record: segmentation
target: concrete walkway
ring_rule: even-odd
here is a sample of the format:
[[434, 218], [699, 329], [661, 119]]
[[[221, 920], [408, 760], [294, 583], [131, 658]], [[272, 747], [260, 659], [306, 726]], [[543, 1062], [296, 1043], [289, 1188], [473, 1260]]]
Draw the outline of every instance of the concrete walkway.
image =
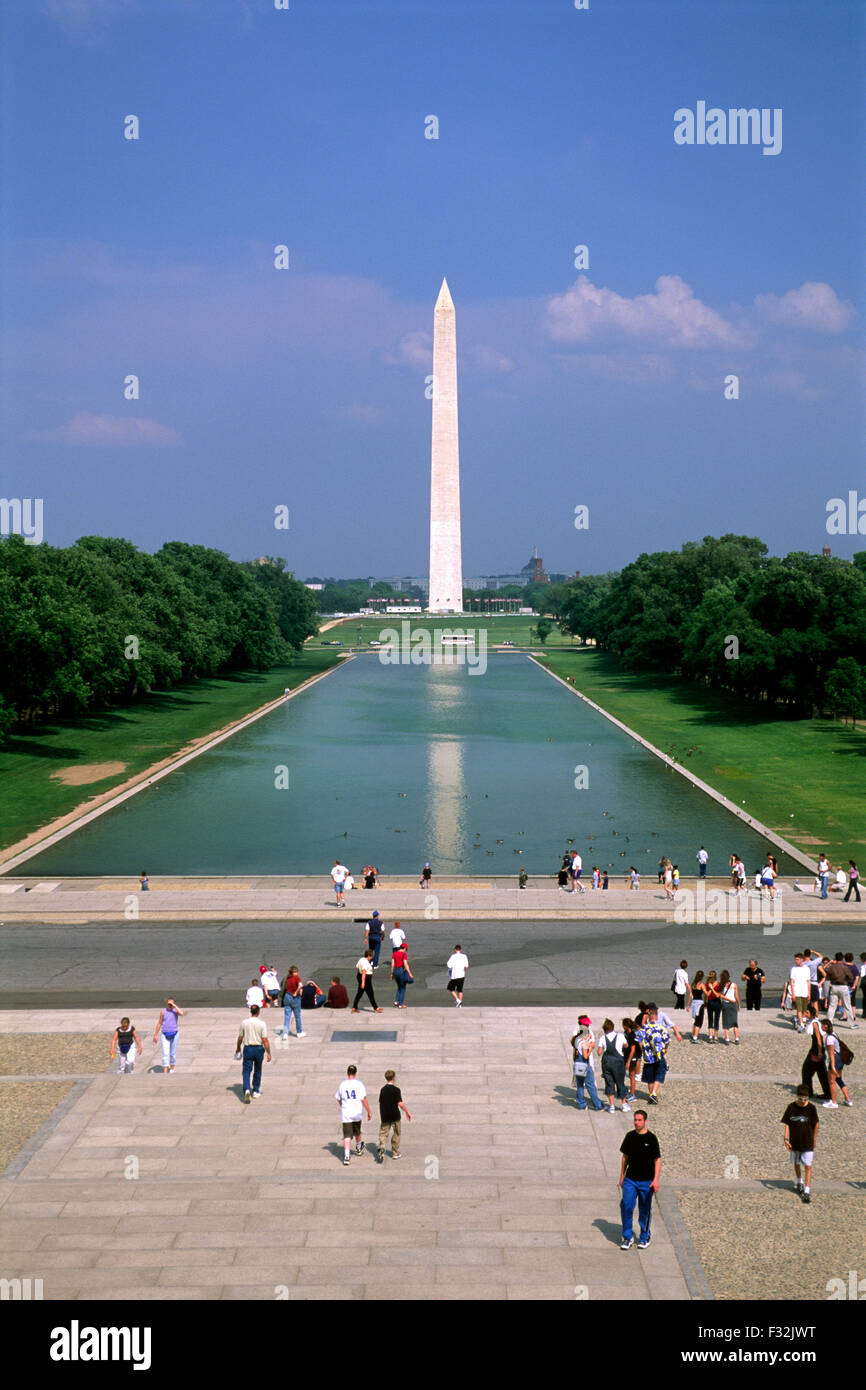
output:
[[[152, 880], [150, 891], [141, 894], [137, 878], [0, 878], [0, 921], [25, 920], [48, 922], [209, 919], [303, 921], [370, 916], [375, 906], [386, 915], [407, 920], [577, 920], [581, 917], [674, 922], [675, 905], [655, 882], [645, 882], [638, 893], [619, 886], [606, 891], [562, 892], [550, 879], [531, 877], [526, 890], [519, 890], [513, 878], [456, 878], [435, 880], [429, 893], [419, 888], [417, 878], [390, 878], [377, 890], [356, 889], [347, 895], [346, 906], [339, 910], [326, 874], [319, 878], [288, 875], [284, 877], [174, 877]], [[794, 879], [782, 879], [778, 906], [781, 920], [813, 923], [829, 920], [866, 923], [866, 901], [846, 903], [835, 893], [826, 900], [794, 889]], [[728, 889], [729, 879], [683, 880], [682, 890], [724, 893], [721, 922], [773, 924], [772, 904], [752, 888], [738, 899]]]
[[[676, 1300], [710, 1295], [671, 1190], [665, 1190], [654, 1214], [653, 1243], [648, 1252], [620, 1252], [619, 1147], [630, 1116], [576, 1111], [567, 1042], [573, 1009], [432, 1009], [312, 1017], [307, 1038], [276, 1046], [274, 1063], [264, 1069], [263, 1097], [246, 1107], [240, 1098], [240, 1065], [232, 1060], [239, 1010], [194, 1010], [181, 1023], [178, 1069], [174, 1076], [152, 1069], [159, 1058], [137, 1019], [146, 1052], [130, 1077], [113, 1071], [81, 1084], [0, 1180], [0, 1247], [5, 1278], [42, 1278], [45, 1299]], [[376, 1125], [365, 1122], [366, 1155], [343, 1167], [337, 1102], [332, 1099], [351, 1060], [372, 1096]], [[414, 1119], [403, 1124], [403, 1158], [379, 1167], [373, 1154], [377, 1117], [376, 1098], [386, 1067], [394, 1066]], [[50, 1014], [50, 1028], [62, 1031], [102, 1030], [108, 1040], [117, 1020], [116, 1013], [73, 1011]], [[0, 1032], [45, 1031], [44, 1012], [0, 1014]], [[333, 1031], [359, 1031], [362, 1042], [332, 1042]], [[396, 1030], [396, 1043], [373, 1041], [375, 1031]]]

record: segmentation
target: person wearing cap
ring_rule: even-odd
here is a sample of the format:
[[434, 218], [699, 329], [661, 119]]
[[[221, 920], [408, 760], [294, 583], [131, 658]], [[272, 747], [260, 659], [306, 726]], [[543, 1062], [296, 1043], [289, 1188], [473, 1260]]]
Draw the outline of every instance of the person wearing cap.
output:
[[587, 1110], [587, 1101], [583, 1090], [588, 1091], [594, 1110], [600, 1111], [604, 1108], [597, 1093], [593, 1065], [595, 1038], [590, 1026], [590, 1020], [583, 1015], [571, 1040], [573, 1055], [573, 1070], [576, 1092], [576, 1105], [579, 1110]]
[[419, 882], [419, 886], [423, 889], [429, 887], [432, 879], [432, 870], [429, 862], [426, 862], [422, 871]]
[[811, 1180], [815, 1145], [819, 1124], [819, 1119], [816, 1107], [810, 1102], [808, 1088], [804, 1083], [797, 1087], [796, 1100], [788, 1105], [780, 1121], [785, 1126], [784, 1135], [786, 1149], [790, 1151], [795, 1173], [795, 1189], [806, 1205], [811, 1202]]
[[365, 952], [368, 948], [373, 951], [372, 963], [374, 969], [378, 966], [381, 947], [383, 938], [384, 924], [378, 910], [374, 910], [371, 918], [367, 921], [365, 929]]

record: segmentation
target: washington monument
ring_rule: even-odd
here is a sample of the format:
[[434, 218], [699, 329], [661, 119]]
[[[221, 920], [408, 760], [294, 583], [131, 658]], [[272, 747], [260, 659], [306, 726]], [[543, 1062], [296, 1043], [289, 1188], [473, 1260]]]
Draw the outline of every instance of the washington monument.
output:
[[444, 278], [434, 310], [434, 330], [429, 582], [428, 611], [432, 613], [462, 613], [463, 603], [459, 477], [456, 328], [454, 306], [447, 283]]

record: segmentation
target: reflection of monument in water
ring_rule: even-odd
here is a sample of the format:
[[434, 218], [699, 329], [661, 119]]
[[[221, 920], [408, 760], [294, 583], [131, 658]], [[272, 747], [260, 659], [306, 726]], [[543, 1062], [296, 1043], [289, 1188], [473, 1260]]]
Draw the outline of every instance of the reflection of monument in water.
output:
[[463, 613], [463, 595], [459, 478], [456, 329], [454, 308], [447, 282], [443, 281], [434, 311], [434, 331], [430, 521], [430, 549], [428, 611], [435, 614]]
[[463, 823], [463, 812], [465, 788], [464, 765], [464, 744], [462, 739], [440, 733], [438, 729], [459, 727], [461, 709], [465, 698], [461, 673], [448, 672], [448, 663], [433, 662], [433, 672], [438, 672], [425, 687], [426, 698], [433, 701], [436, 716], [428, 721], [437, 728], [431, 730], [427, 761], [427, 789], [429, 813], [427, 857], [440, 864], [452, 866], [456, 872], [463, 857], [465, 827]]

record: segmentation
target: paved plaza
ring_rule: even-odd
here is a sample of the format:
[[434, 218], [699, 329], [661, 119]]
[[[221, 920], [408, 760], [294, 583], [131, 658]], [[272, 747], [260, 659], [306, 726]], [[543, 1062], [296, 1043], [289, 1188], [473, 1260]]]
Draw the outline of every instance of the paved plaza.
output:
[[[182, 1019], [177, 1073], [164, 1076], [151, 1037], [157, 1009], [134, 1010], [145, 1051], [132, 1076], [94, 1066], [91, 1040], [79, 1066], [60, 1036], [46, 1049], [45, 1035], [104, 1037], [105, 1063], [116, 1010], [21, 1011], [0, 1013], [0, 1056], [7, 1056], [0, 1093], [33, 1084], [39, 1075], [70, 1086], [62, 1103], [7, 1167], [0, 1180], [0, 1244], [3, 1278], [42, 1279], [44, 1299], [161, 1300], [165, 1299], [674, 1300], [743, 1297], [826, 1298], [826, 1280], [865, 1266], [866, 1104], [858, 1083], [865, 1070], [859, 1054], [850, 1072], [855, 1107], [821, 1114], [812, 1206], [804, 1209], [792, 1192], [779, 1121], [798, 1076], [804, 1042], [775, 1011], [741, 1015], [741, 1047], [672, 1044], [672, 1074], [648, 1119], [662, 1146], [662, 1186], [648, 1251], [619, 1251], [618, 1150], [631, 1116], [575, 1110], [568, 1043], [578, 1008], [472, 1008], [310, 1016], [306, 1038], [282, 1044], [272, 1036], [282, 1011], [266, 1014], [276, 1061], [265, 1065], [262, 1098], [244, 1106], [233, 1044], [243, 1009], [192, 1009]], [[374, 1108], [386, 1067], [394, 1067], [414, 1120], [403, 1123], [403, 1158], [377, 1165], [374, 1154], [378, 1118], [364, 1125], [367, 1153], [344, 1168], [335, 1091], [349, 1062], [356, 1062]], [[361, 1034], [358, 1041], [333, 1041], [334, 1031]], [[394, 1041], [374, 1040], [378, 1032], [397, 1033]], [[626, 1005], [605, 1010], [618, 1021]]]

